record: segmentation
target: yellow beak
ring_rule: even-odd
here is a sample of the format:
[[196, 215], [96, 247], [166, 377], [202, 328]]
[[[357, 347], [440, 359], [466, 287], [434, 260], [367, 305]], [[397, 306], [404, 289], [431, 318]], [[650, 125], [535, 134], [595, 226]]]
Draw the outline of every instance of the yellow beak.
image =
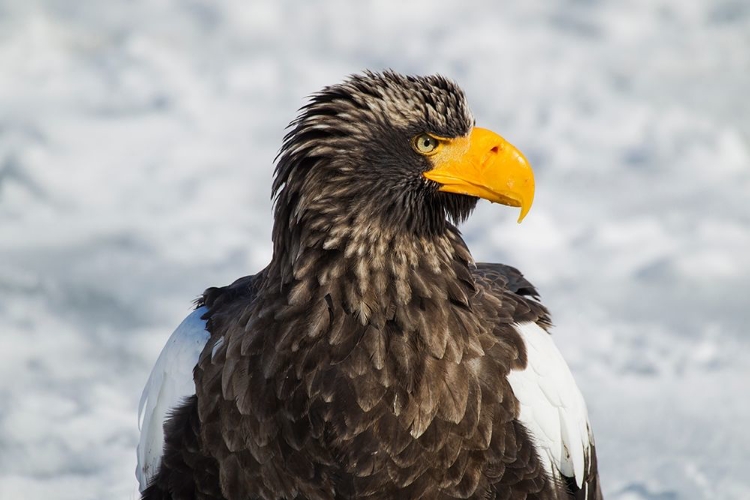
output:
[[522, 153], [500, 136], [489, 130], [475, 127], [468, 136], [444, 141], [435, 153], [429, 157], [434, 167], [422, 175], [440, 185], [439, 191], [475, 196], [497, 203], [522, 208], [517, 222], [520, 223], [529, 211], [533, 202], [535, 186], [533, 172], [528, 162]]

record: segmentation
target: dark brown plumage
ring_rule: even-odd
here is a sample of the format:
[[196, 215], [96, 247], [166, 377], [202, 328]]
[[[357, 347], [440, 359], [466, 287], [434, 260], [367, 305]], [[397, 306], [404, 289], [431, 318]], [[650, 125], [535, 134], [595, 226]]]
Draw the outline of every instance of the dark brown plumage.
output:
[[551, 477], [544, 467], [529, 431], [518, 419], [520, 408], [507, 377], [511, 370], [526, 368], [527, 351], [514, 323], [535, 322], [546, 329], [550, 323], [547, 311], [539, 302], [535, 288], [515, 269], [497, 264], [475, 264], [454, 223], [467, 218], [478, 198], [438, 190], [441, 186], [421, 175], [433, 167], [429, 158], [414, 152], [412, 138], [426, 132], [441, 138], [465, 137], [475, 124], [459, 88], [442, 77], [412, 78], [390, 73], [367, 73], [317, 93], [292, 125], [280, 153], [275, 180], [274, 257], [266, 269], [226, 287], [208, 289], [200, 300], [211, 336], [194, 371], [196, 394], [176, 410], [166, 426], [165, 455], [144, 499], [456, 499], [539, 499], [600, 498], [594, 451], [582, 491], [574, 481]]

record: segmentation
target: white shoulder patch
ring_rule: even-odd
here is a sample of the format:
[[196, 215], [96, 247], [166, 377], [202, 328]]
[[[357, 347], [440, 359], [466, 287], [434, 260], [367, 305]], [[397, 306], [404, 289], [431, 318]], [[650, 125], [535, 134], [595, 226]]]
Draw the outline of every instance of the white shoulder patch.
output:
[[575, 478], [577, 485], [581, 488], [585, 475], [585, 466], [590, 463], [590, 455], [593, 438], [588, 421], [587, 410], [584, 400], [565, 361], [555, 345], [551, 336], [534, 322], [528, 322], [515, 325], [525, 343], [528, 361], [525, 370], [512, 370], [507, 377], [520, 404], [520, 420], [532, 436], [545, 467], [552, 477], [562, 475]]
[[193, 370], [210, 335], [206, 330], [206, 321], [201, 319], [207, 308], [201, 307], [192, 312], [177, 328], [166, 343], [154, 366], [141, 396], [139, 407], [139, 426], [141, 433], [137, 451], [138, 463], [136, 473], [141, 491], [146, 489], [153, 475], [157, 472], [163, 452], [164, 440], [163, 426], [171, 410], [180, 404], [186, 398], [196, 393], [193, 377]]

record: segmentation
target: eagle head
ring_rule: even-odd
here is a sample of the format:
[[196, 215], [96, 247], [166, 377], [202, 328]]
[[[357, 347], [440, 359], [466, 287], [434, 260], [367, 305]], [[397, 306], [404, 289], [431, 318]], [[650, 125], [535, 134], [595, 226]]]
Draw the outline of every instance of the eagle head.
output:
[[392, 234], [403, 232], [418, 236], [441, 234], [451, 222], [458, 223], [467, 218], [480, 198], [521, 208], [520, 221], [530, 209], [534, 193], [533, 173], [525, 157], [501, 136], [476, 126], [463, 92], [454, 82], [439, 75], [422, 77], [406, 76], [387, 71], [382, 73], [367, 72], [352, 76], [342, 83], [327, 87], [313, 95], [290, 126], [278, 157], [273, 188], [276, 203], [274, 239], [289, 231], [365, 229]]

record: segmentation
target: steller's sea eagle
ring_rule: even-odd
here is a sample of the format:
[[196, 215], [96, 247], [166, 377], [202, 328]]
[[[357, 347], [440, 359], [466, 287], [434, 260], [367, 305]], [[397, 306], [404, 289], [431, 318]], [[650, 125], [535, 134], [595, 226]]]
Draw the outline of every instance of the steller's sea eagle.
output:
[[278, 156], [274, 184], [273, 259], [265, 269], [225, 287], [206, 289], [194, 310], [175, 331], [158, 359], [144, 390], [139, 411], [141, 426], [137, 472], [143, 499], [308, 499], [601, 499], [594, 445], [584, 400], [549, 334], [550, 318], [534, 287], [516, 269], [500, 264], [475, 263], [455, 224], [467, 219], [480, 198], [520, 208], [519, 222], [529, 210], [534, 196], [534, 176], [523, 154], [496, 133], [476, 127], [461, 88], [442, 76], [417, 77], [367, 72], [315, 93], [291, 124]]

